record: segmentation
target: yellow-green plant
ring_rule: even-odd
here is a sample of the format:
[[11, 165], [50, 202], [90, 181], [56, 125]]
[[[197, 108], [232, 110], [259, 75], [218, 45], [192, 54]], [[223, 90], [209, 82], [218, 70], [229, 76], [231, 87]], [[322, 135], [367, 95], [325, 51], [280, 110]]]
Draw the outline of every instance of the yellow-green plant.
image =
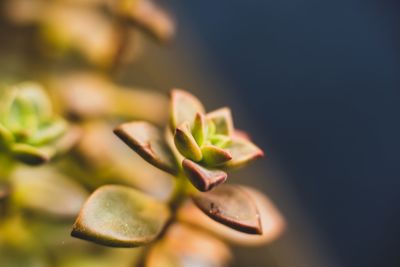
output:
[[[274, 205], [258, 190], [245, 186], [232, 184], [228, 178], [230, 172], [264, 155], [243, 131], [235, 130], [230, 109], [226, 107], [208, 113], [197, 98], [184, 90], [172, 89], [169, 101], [165, 95], [116, 82], [116, 66], [120, 70], [123, 63], [131, 63], [138, 47], [142, 45], [139, 32], [144, 31], [161, 43], [167, 43], [175, 33], [175, 26], [169, 15], [152, 0], [5, 0], [0, 7], [6, 19], [0, 22], [0, 28], [9, 31], [1, 38], [0, 51], [0, 76], [3, 83], [28, 78], [36, 82], [25, 82], [0, 88], [0, 266], [15, 267], [120, 267], [145, 266], [150, 267], [225, 266], [232, 257], [228, 243], [243, 245], [260, 245], [275, 239], [284, 229], [284, 221]], [[138, 247], [134, 249], [120, 249], [126, 247]]]
[[[228, 259], [227, 249], [222, 242], [197, 229], [205, 228], [215, 232], [215, 227], [199, 223], [205, 219], [196, 215], [199, 219], [197, 224], [184, 218], [191, 214], [196, 214], [187, 205], [194, 204], [197, 210], [202, 212], [212, 220], [247, 236], [257, 235], [258, 242], [272, 238], [281, 230], [282, 222], [276, 210], [266, 201], [262, 194], [246, 187], [224, 183], [228, 177], [226, 171], [243, 165], [263, 155], [261, 149], [254, 145], [243, 132], [237, 132], [234, 128], [230, 110], [226, 107], [206, 114], [203, 106], [198, 99], [189, 93], [182, 90], [172, 90], [170, 102], [170, 125], [164, 130], [144, 121], [135, 121], [121, 124], [114, 129], [115, 134], [145, 160], [151, 164], [175, 177], [175, 189], [167, 203], [158, 200], [135, 189], [120, 185], [106, 185], [96, 190], [85, 203], [73, 227], [72, 235], [104, 245], [115, 247], [133, 247], [150, 245], [150, 251], [145, 259], [147, 266], [186, 266], [183, 254], [188, 254], [191, 261], [198, 264], [202, 263], [206, 266], [223, 266]], [[216, 250], [214, 255], [203, 258], [199, 258], [203, 251], [175, 251], [177, 245], [172, 241], [177, 235], [184, 239], [188, 238], [188, 246], [193, 245], [191, 239], [207, 239], [213, 246], [222, 247]], [[235, 234], [227, 233], [228, 239], [235, 239]], [[271, 228], [271, 217], [274, 221]]]
[[52, 106], [43, 88], [38, 83], [26, 82], [4, 89], [0, 101], [0, 144], [5, 156], [8, 156], [27, 164], [36, 165], [41, 164], [49, 160], [59, 152], [65, 149], [65, 143], [62, 138], [67, 130], [67, 122], [62, 118], [53, 113]]

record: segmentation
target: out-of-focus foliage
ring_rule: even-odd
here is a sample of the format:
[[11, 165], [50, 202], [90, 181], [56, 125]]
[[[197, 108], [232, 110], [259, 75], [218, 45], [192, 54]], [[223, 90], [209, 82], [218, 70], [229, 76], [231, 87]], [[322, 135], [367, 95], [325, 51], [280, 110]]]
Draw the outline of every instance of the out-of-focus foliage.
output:
[[[225, 266], [232, 258], [228, 243], [255, 245], [267, 243], [277, 238], [284, 228], [284, 222], [278, 211], [262, 193], [247, 187], [235, 185], [221, 185], [228, 179], [228, 172], [261, 156], [263, 152], [241, 131], [234, 128], [230, 108], [224, 108], [208, 113], [196, 97], [182, 90], [173, 90], [169, 101], [166, 95], [131, 84], [120, 84], [116, 79], [118, 71], [133, 63], [138, 53], [143, 51], [142, 32], [161, 44], [169, 42], [174, 35], [175, 25], [170, 16], [153, 0], [6, 0], [1, 3], [0, 29], [7, 31], [7, 38], [1, 37], [0, 88], [0, 265], [10, 267], [91, 267], [114, 266], [118, 267], [145, 266]], [[119, 249], [114, 247], [132, 247], [146, 246], [142, 248]], [[127, 146], [113, 134], [113, 130], [119, 136]]]
[[41, 164], [47, 161], [58, 152], [66, 150], [75, 140], [63, 140], [63, 135], [68, 138], [73, 137], [65, 134], [68, 129], [66, 121], [53, 113], [52, 106], [42, 87], [38, 84], [26, 82], [3, 90], [0, 102], [0, 143], [2, 148], [10, 157], [28, 164], [34, 165]]

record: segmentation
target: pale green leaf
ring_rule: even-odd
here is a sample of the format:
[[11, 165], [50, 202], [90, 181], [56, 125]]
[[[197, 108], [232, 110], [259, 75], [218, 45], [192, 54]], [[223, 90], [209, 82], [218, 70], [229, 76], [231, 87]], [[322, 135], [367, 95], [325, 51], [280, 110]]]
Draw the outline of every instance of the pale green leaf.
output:
[[212, 121], [215, 125], [215, 133], [217, 134], [230, 135], [233, 133], [234, 129], [233, 121], [231, 111], [228, 107], [224, 107], [211, 112], [206, 115], [207, 119], [208, 120]]
[[236, 167], [240, 167], [254, 160], [263, 156], [264, 154], [262, 150], [250, 141], [244, 138], [234, 137], [231, 141], [225, 148], [231, 155], [233, 158], [224, 165], [229, 168]]
[[125, 186], [111, 185], [107, 185], [96, 190], [90, 197], [84, 205], [73, 227], [72, 234], [73, 236], [95, 242], [104, 245], [116, 247], [134, 247], [147, 244], [155, 239], [161, 232], [170, 216], [170, 211], [166, 205], [139, 191]]
[[195, 161], [200, 161], [202, 158], [202, 154], [201, 150], [196, 141], [191, 133], [188, 123], [184, 123], [175, 129], [174, 142], [176, 147], [181, 154], [185, 157]]
[[172, 130], [173, 130], [185, 122], [192, 124], [194, 120], [197, 113], [205, 114], [204, 108], [200, 101], [196, 97], [189, 93], [185, 91], [177, 89], [173, 89], [171, 92], [171, 107], [170, 121]]

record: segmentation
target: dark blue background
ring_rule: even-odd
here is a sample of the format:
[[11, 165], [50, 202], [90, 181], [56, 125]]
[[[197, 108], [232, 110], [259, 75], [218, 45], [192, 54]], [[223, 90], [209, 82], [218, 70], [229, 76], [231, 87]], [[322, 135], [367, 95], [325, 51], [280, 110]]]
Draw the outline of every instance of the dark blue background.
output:
[[276, 1], [254, 0], [205, 0], [199, 1], [179, 1], [181, 10], [202, 39], [225, 78], [235, 86], [231, 89], [256, 119], [266, 138], [260, 142], [283, 165], [309, 213], [317, 223], [334, 253], [345, 266], [356, 267], [400, 266], [400, 156], [400, 7], [397, 1], [373, 0], [280, 0]]

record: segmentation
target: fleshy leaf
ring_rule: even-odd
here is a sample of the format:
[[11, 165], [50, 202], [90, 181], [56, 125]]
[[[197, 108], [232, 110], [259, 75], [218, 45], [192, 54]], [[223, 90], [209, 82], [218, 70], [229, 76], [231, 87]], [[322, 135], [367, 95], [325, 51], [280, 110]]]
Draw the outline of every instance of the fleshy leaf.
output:
[[271, 242], [279, 237], [285, 229], [285, 220], [272, 202], [263, 194], [261, 192], [249, 187], [241, 186], [241, 188], [247, 192], [253, 199], [256, 204], [260, 214], [260, 219], [263, 231], [262, 235], [256, 235], [239, 232], [215, 221], [202, 212], [192, 201], [187, 201], [178, 212], [178, 219], [183, 222], [203, 229], [210, 232], [231, 243], [249, 246], [257, 246]]
[[205, 117], [203, 114], [199, 113], [197, 113], [193, 124], [192, 131], [193, 136], [199, 146], [202, 146], [205, 140], [207, 133], [207, 129], [206, 124]]
[[262, 235], [262, 227], [260, 221], [260, 216], [256, 205], [252, 198], [242, 189], [238, 186], [228, 185], [222, 185], [209, 192], [196, 194], [193, 198], [194, 203], [207, 215], [211, 218], [225, 225], [244, 233]]
[[228, 135], [228, 136], [232, 134], [234, 130], [233, 121], [231, 111], [229, 108], [225, 107], [221, 108], [209, 113], [206, 115], [207, 119], [212, 121], [215, 125], [216, 129], [215, 133], [218, 134]]
[[37, 212], [42, 213], [59, 218], [73, 218], [78, 214], [81, 207], [87, 197], [86, 191], [77, 183], [69, 177], [64, 176], [55, 170], [47, 167], [35, 168], [29, 168], [19, 168], [13, 175], [13, 190], [14, 197], [18, 203], [25, 208]]
[[112, 185], [108, 185], [99, 188], [91, 195], [84, 205], [73, 227], [72, 236], [92, 241], [99, 244], [116, 247], [134, 247], [147, 244], [155, 239], [161, 232], [170, 216], [169, 208], [162, 203], [139, 191], [125, 186]]
[[28, 144], [16, 143], [11, 146], [10, 150], [13, 156], [20, 161], [29, 165], [39, 165], [44, 163], [50, 160], [50, 158], [54, 155], [55, 151], [53, 149], [49, 148], [37, 148]]
[[39, 127], [36, 132], [28, 141], [30, 144], [37, 145], [42, 145], [52, 141], [61, 136], [67, 129], [67, 124], [64, 120], [60, 119], [58, 119], [39, 126]]
[[227, 245], [220, 240], [208, 234], [183, 224], [174, 224], [169, 229], [164, 239], [151, 248], [148, 255], [145, 267], [162, 267], [191, 266], [206, 266], [221, 267], [226, 266], [231, 258], [231, 253]]
[[199, 190], [203, 192], [209, 191], [218, 185], [226, 181], [227, 177], [226, 173], [220, 170], [211, 170], [207, 169], [188, 159], [183, 159], [182, 166], [184, 171], [186, 175], [194, 186]]
[[197, 162], [201, 160], [202, 158], [202, 152], [196, 141], [192, 135], [190, 131], [189, 125], [187, 123], [183, 123], [181, 126], [177, 127], [174, 136], [174, 141], [175, 145], [178, 150], [183, 156], [193, 160]]
[[237, 138], [232, 138], [231, 142], [224, 148], [232, 155], [232, 159], [224, 165], [229, 168], [234, 167], [241, 167], [249, 162], [258, 158], [264, 156], [264, 154], [262, 150], [250, 141], [243, 138], [239, 138], [235, 137]]
[[124, 15], [129, 19], [130, 19], [148, 33], [159, 41], [162, 42], [166, 42], [170, 40], [173, 36], [175, 31], [175, 26], [173, 21], [171, 17], [163, 10], [159, 7], [151, 0], [141, 0], [139, 1], [120, 1], [119, 12]]
[[231, 141], [231, 137], [226, 135], [218, 134], [216, 134], [209, 137], [209, 141], [212, 142], [210, 143], [218, 147], [223, 148], [227, 146], [230, 142]]
[[233, 134], [232, 137], [232, 138], [236, 138], [248, 140], [252, 140], [251, 139], [248, 133], [242, 130], [236, 129], [235, 129]]
[[0, 147], [5, 145], [6, 146], [11, 143], [14, 142], [14, 137], [10, 131], [0, 123]]
[[218, 166], [225, 163], [231, 161], [232, 157], [231, 153], [227, 150], [218, 147], [213, 145], [206, 145], [202, 147], [203, 161], [207, 166]]
[[21, 89], [19, 94], [22, 95], [32, 103], [35, 115], [41, 119], [47, 119], [51, 117], [52, 113], [52, 106], [50, 101], [43, 88], [40, 84], [33, 82], [24, 82], [15, 86]]
[[153, 165], [172, 174], [176, 174], [177, 169], [177, 165], [171, 150], [162, 138], [162, 134], [158, 128], [146, 122], [137, 121], [139, 122], [132, 122], [119, 125], [113, 132], [124, 142], [135, 151], [143, 158]]
[[17, 94], [8, 112], [4, 121], [7, 128], [11, 130], [14, 134], [19, 136], [21, 138], [26, 138], [30, 134], [35, 131], [37, 126], [39, 123], [39, 119], [35, 113], [35, 107], [33, 103], [25, 95], [21, 94]]
[[170, 121], [172, 130], [173, 130], [184, 122], [188, 122], [190, 125], [193, 122], [197, 113], [205, 113], [204, 108], [200, 101], [196, 97], [189, 93], [185, 91], [177, 89], [173, 89], [171, 92], [171, 114]]

